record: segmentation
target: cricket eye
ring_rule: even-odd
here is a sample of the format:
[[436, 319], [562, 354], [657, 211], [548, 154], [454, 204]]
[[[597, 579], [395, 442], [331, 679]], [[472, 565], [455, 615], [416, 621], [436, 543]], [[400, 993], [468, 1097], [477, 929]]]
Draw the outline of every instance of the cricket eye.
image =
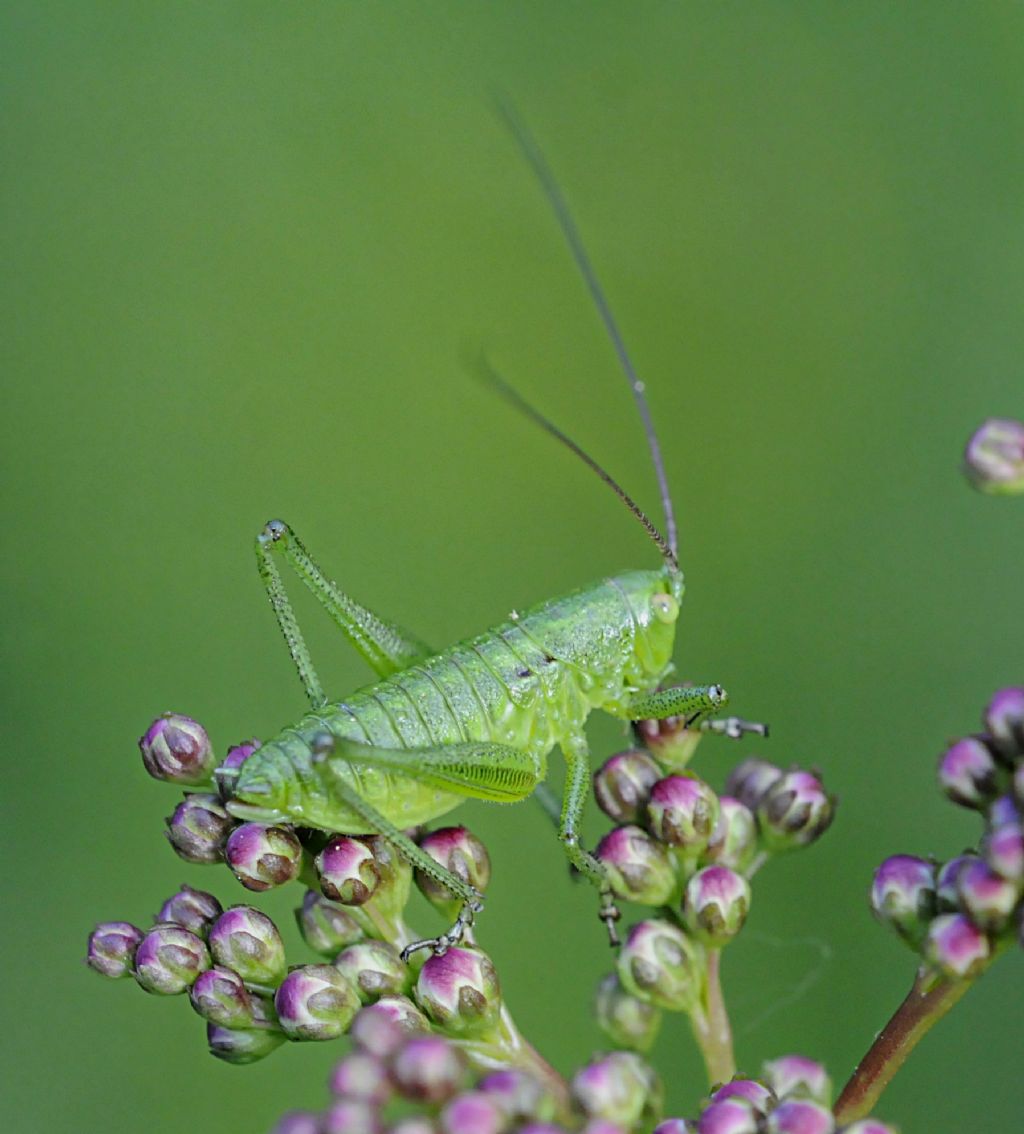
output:
[[652, 595], [651, 604], [654, 615], [660, 621], [667, 624], [675, 621], [679, 612], [679, 604], [672, 595], [664, 593]]

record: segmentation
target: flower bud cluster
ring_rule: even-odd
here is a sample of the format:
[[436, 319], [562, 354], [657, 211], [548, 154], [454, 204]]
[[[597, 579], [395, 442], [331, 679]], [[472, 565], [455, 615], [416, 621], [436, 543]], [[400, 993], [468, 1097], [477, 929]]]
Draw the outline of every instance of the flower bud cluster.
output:
[[293, 1111], [280, 1118], [273, 1134], [357, 1134], [364, 1131], [382, 1134], [560, 1134], [581, 1130], [593, 1134], [623, 1134], [648, 1129], [660, 1117], [662, 1086], [652, 1069], [636, 1054], [621, 1051], [594, 1058], [567, 1083], [544, 1064], [526, 1065], [521, 1052], [506, 1066], [494, 1067], [493, 1057], [482, 1059], [473, 1040], [432, 1031], [426, 1017], [400, 1013], [397, 1001], [383, 1000], [358, 1012], [351, 1026], [353, 1050], [335, 1065], [328, 1082], [331, 1099], [324, 1111]]
[[952, 802], [979, 813], [985, 827], [977, 845], [941, 864], [911, 855], [896, 855], [884, 860], [876, 870], [870, 897], [873, 913], [898, 934], [936, 972], [951, 980], [973, 979], [987, 967], [998, 949], [1016, 937], [1024, 944], [1024, 686], [997, 690], [983, 713], [984, 732], [955, 741], [943, 753], [938, 762], [938, 785]]
[[736, 1077], [714, 1089], [697, 1117], [691, 1119], [668, 1118], [655, 1127], [654, 1134], [895, 1134], [892, 1128], [874, 1119], [861, 1119], [847, 1125], [838, 1126], [832, 1111], [832, 1084], [822, 1064], [798, 1055], [790, 1055], [764, 1063], [759, 1079]]
[[706, 999], [709, 956], [729, 943], [742, 929], [751, 904], [750, 878], [771, 855], [811, 844], [832, 822], [835, 803], [814, 773], [798, 769], [786, 771], [762, 759], [748, 758], [733, 771], [721, 796], [686, 767], [701, 734], [672, 719], [638, 723], [635, 733], [646, 744], [610, 757], [594, 776], [595, 795], [602, 810], [618, 824], [600, 842], [596, 851], [615, 896], [653, 909], [650, 917], [633, 926], [619, 955], [617, 970], [600, 984], [596, 1008], [601, 1027], [618, 1047], [648, 1051], [658, 1030], [661, 1009], [699, 1015]]

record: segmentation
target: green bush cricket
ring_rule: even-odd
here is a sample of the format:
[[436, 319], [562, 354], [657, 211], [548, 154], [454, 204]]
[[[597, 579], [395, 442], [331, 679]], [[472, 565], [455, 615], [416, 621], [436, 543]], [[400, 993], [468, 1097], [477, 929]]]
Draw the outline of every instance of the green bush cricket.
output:
[[[601, 892], [600, 914], [614, 944], [616, 909], [603, 865], [581, 846], [578, 832], [591, 777], [583, 725], [594, 709], [627, 721], [683, 716], [689, 723], [730, 735], [763, 728], [731, 718], [716, 720], [708, 716], [726, 704], [727, 694], [718, 683], [658, 690], [669, 674], [684, 580], [677, 558], [677, 532], [663, 463], [645, 395], [559, 186], [537, 144], [509, 106], [498, 106], [540, 182], [611, 339], [640, 413], [659, 484], [665, 520], [665, 537], [610, 475], [485, 364], [487, 378], [515, 406], [585, 461], [617, 494], [646, 529], [664, 560], [659, 569], [627, 571], [533, 607], [470, 639], [436, 653], [411, 634], [360, 605], [327, 578], [286, 523], [271, 520], [256, 539], [260, 574], [312, 708], [298, 723], [267, 742], [242, 765], [226, 807], [237, 818], [267, 822], [284, 821], [329, 832], [382, 835], [415, 867], [448, 888], [463, 904], [455, 923], [438, 937], [409, 944], [402, 956], [426, 947], [440, 953], [459, 941], [483, 905], [480, 892], [439, 865], [403, 831], [442, 816], [466, 797], [510, 803], [527, 798], [546, 778], [548, 753], [558, 745], [568, 768], [561, 808], [550, 807], [570, 863]], [[380, 678], [341, 702], [327, 700], [277, 569], [281, 558], [293, 569]]]

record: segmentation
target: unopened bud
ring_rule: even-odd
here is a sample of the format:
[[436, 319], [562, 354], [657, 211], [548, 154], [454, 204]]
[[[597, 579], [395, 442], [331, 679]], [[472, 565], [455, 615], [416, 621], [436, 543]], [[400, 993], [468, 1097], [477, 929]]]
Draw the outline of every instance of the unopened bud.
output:
[[1003, 688], [992, 695], [984, 715], [983, 722], [993, 741], [1004, 757], [1011, 759], [1024, 752], [1024, 686]]
[[232, 797], [238, 778], [240, 769], [247, 759], [262, 745], [258, 739], [254, 739], [229, 748], [224, 760], [214, 770], [214, 779], [222, 799], [226, 800]]
[[223, 911], [223, 907], [216, 897], [211, 894], [183, 885], [181, 889], [164, 902], [157, 916], [157, 922], [178, 924], [202, 937], [206, 936], [210, 926]]
[[236, 822], [226, 811], [217, 797], [211, 794], [188, 794], [166, 821], [166, 835], [176, 853], [184, 860], [193, 863], [210, 864], [222, 861], [227, 837]]
[[618, 958], [618, 974], [624, 988], [640, 998], [669, 1011], [692, 1011], [698, 1006], [701, 994], [702, 970], [700, 947], [678, 928], [666, 921], [650, 920], [638, 923], [631, 929]]
[[702, 1111], [696, 1126], [698, 1134], [757, 1134], [761, 1129], [761, 1114], [747, 1099], [736, 1097], [729, 1097], [719, 1100], [713, 1101]]
[[833, 1134], [836, 1128], [834, 1118], [829, 1108], [808, 1099], [790, 1099], [785, 1099], [768, 1115], [765, 1127], [767, 1134]]
[[667, 851], [638, 826], [617, 827], [603, 838], [596, 849], [595, 856], [606, 868], [609, 884], [615, 894], [643, 905], [658, 906], [668, 903], [676, 889], [676, 875]]
[[381, 879], [373, 852], [366, 842], [350, 836], [340, 836], [331, 840], [316, 857], [316, 868], [323, 894], [328, 898], [346, 905], [362, 905], [371, 898]]
[[315, 890], [306, 890], [302, 906], [295, 911], [298, 927], [307, 945], [321, 955], [334, 958], [341, 949], [362, 939], [365, 935], [363, 929], [350, 911], [340, 904], [331, 901]]
[[214, 1023], [207, 1023], [207, 1039], [210, 1053], [217, 1058], [234, 1065], [245, 1065], [261, 1060], [273, 1052], [285, 1041], [286, 1037], [280, 1030], [270, 1027], [263, 1027], [247, 1029], [230, 1029]]
[[134, 975], [140, 986], [149, 992], [162, 995], [175, 995], [186, 991], [194, 982], [199, 974], [210, 967], [210, 957], [206, 944], [195, 934], [177, 925], [158, 925], [148, 932], [139, 944], [134, 957]]
[[875, 871], [870, 897], [871, 910], [879, 920], [894, 930], [917, 951], [929, 922], [936, 912], [936, 878], [934, 865], [922, 859], [908, 855], [895, 855], [884, 860]]
[[501, 1004], [500, 987], [495, 969], [489, 957], [478, 950], [455, 946], [443, 954], [430, 956], [420, 971], [416, 989], [416, 1000], [433, 1022], [450, 1034], [464, 1036], [478, 1035], [489, 1030], [497, 1020]]
[[988, 746], [978, 737], [967, 737], [953, 743], [940, 758], [938, 766], [938, 778], [940, 787], [949, 799], [964, 807], [981, 809], [998, 794], [997, 766]]
[[379, 1058], [388, 1058], [412, 1036], [429, 1032], [431, 1026], [425, 1015], [406, 996], [382, 998], [373, 1004], [363, 1007], [356, 1015], [350, 1028], [350, 1035], [357, 1047]]
[[237, 1028], [252, 1025], [255, 1021], [252, 999], [241, 977], [232, 970], [215, 966], [200, 974], [190, 990], [190, 1000], [195, 1011], [209, 1021], [227, 1028]]
[[639, 1056], [632, 1052], [618, 1051], [593, 1061], [576, 1073], [571, 1084], [573, 1098], [588, 1117], [602, 1119], [630, 1129], [643, 1120], [649, 1120], [661, 1110], [662, 1085], [653, 1069]]
[[364, 940], [347, 947], [339, 953], [334, 962], [335, 966], [351, 981], [364, 1005], [385, 996], [396, 996], [408, 993], [412, 983], [412, 971], [400, 958], [398, 950], [390, 943], [378, 940]]
[[743, 872], [748, 868], [756, 855], [758, 842], [757, 824], [753, 813], [747, 805], [730, 796], [724, 796], [719, 798], [719, 816], [706, 849], [706, 860]]
[[375, 1105], [383, 1105], [393, 1094], [393, 1086], [388, 1075], [388, 1068], [384, 1061], [368, 1052], [356, 1050], [351, 1052], [336, 1063], [332, 1069], [328, 1082], [329, 1090], [336, 1096], [363, 1100]]
[[281, 1027], [291, 1040], [318, 1041], [335, 1038], [345, 1032], [359, 1008], [359, 998], [350, 981], [332, 965], [319, 964], [296, 967], [289, 972], [275, 993], [274, 1004]]
[[595, 1004], [595, 1012], [598, 1024], [617, 1047], [645, 1053], [651, 1049], [659, 1031], [661, 1020], [661, 1012], [655, 1005], [632, 994], [624, 988], [617, 973], [613, 972], [606, 975], [599, 984]]
[[834, 816], [835, 799], [826, 794], [818, 777], [808, 771], [796, 770], [785, 774], [776, 782], [762, 799], [756, 811], [762, 836], [767, 847], [776, 851], [805, 846], [819, 838], [829, 827]]
[[751, 811], [755, 811], [762, 800], [768, 792], [784, 775], [782, 769], [771, 763], [760, 758], [752, 757], [745, 760], [730, 772], [726, 782], [725, 793], [745, 804]]
[[100, 974], [112, 979], [118, 979], [131, 975], [136, 951], [144, 936], [142, 931], [130, 923], [124, 922], [99, 923], [89, 937], [86, 961], [89, 966]]
[[646, 810], [650, 830], [661, 842], [694, 855], [706, 849], [719, 815], [719, 803], [716, 795], [706, 783], [692, 774], [683, 775], [675, 774], [662, 779], [652, 787]]
[[424, 1035], [409, 1038], [394, 1055], [391, 1064], [391, 1074], [396, 1088], [403, 1098], [414, 1102], [436, 1106], [450, 1099], [461, 1087], [467, 1075], [466, 1058], [456, 1046], [440, 1035]]
[[990, 494], [1014, 494], [1024, 492], [1024, 423], [1011, 419], [989, 418], [978, 428], [967, 443], [964, 456], [964, 470], [971, 484], [980, 491]]
[[991, 951], [988, 937], [962, 913], [939, 915], [931, 922], [924, 944], [923, 956], [933, 967], [950, 979], [971, 979], [979, 974], [987, 965]]
[[476, 1090], [471, 1090], [462, 1093], [450, 1100], [442, 1109], [438, 1119], [442, 1134], [502, 1134], [507, 1127], [507, 1118], [496, 1101], [483, 1092]]
[[[464, 826], [442, 828], [429, 833], [419, 840], [419, 846], [446, 870], [471, 886], [480, 893], [484, 892], [490, 880], [491, 870], [489, 855], [483, 843]], [[437, 908], [447, 915], [454, 916], [462, 906], [462, 900], [441, 883], [418, 868], [415, 872], [416, 884], [425, 897]]]
[[739, 1098], [744, 1100], [748, 1103], [760, 1114], [765, 1114], [778, 1102], [775, 1093], [770, 1087], [758, 1080], [741, 1078], [735, 1078], [716, 1089], [711, 1096], [712, 1101], [719, 1101], [729, 1098]]
[[302, 845], [289, 827], [247, 822], [237, 826], [231, 833], [225, 846], [225, 861], [238, 880], [249, 890], [260, 892], [285, 884], [298, 874], [302, 861]]
[[800, 1055], [787, 1055], [765, 1063], [762, 1068], [762, 1079], [775, 1093], [778, 1098], [797, 1097], [806, 1098], [826, 1106], [832, 1102], [832, 1083], [824, 1066], [820, 1063]]
[[686, 925], [697, 938], [710, 947], [720, 948], [737, 935], [744, 923], [750, 906], [751, 890], [746, 878], [727, 867], [714, 865], [704, 868], [693, 875], [686, 885], [683, 902], [683, 915]]
[[639, 748], [612, 755], [594, 775], [594, 793], [600, 809], [616, 823], [635, 823], [640, 819], [652, 787], [661, 778], [663, 773], [651, 755]]
[[248, 906], [234, 906], [225, 911], [210, 928], [209, 945], [214, 959], [219, 965], [233, 970], [247, 983], [275, 986], [281, 979], [285, 970], [285, 955], [283, 941], [273, 921], [260, 911]]
[[139, 746], [147, 772], [155, 778], [184, 785], [205, 784], [210, 778], [216, 759], [208, 735], [202, 726], [187, 716], [168, 712], [156, 719], [139, 741]]
[[994, 872], [984, 860], [978, 858], [965, 865], [957, 876], [957, 886], [962, 910], [979, 929], [990, 932], [998, 932], [1006, 925], [1021, 895], [1020, 885]]

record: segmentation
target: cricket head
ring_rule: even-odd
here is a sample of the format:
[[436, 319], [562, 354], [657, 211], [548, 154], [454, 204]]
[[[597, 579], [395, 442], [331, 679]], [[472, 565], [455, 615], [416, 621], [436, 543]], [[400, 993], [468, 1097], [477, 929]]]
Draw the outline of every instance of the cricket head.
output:
[[684, 578], [681, 571], [667, 565], [658, 571], [639, 571], [620, 576], [616, 580], [623, 592], [633, 615], [635, 630], [629, 663], [626, 668], [626, 677], [640, 688], [651, 688], [664, 678], [670, 669], [675, 641], [676, 625], [685, 588]]
[[225, 804], [226, 810], [235, 818], [248, 822], [274, 823], [290, 818], [289, 799], [291, 789], [289, 781], [278, 761], [270, 758], [269, 745], [253, 753], [237, 771], [237, 775], [230, 787], [230, 797]]

